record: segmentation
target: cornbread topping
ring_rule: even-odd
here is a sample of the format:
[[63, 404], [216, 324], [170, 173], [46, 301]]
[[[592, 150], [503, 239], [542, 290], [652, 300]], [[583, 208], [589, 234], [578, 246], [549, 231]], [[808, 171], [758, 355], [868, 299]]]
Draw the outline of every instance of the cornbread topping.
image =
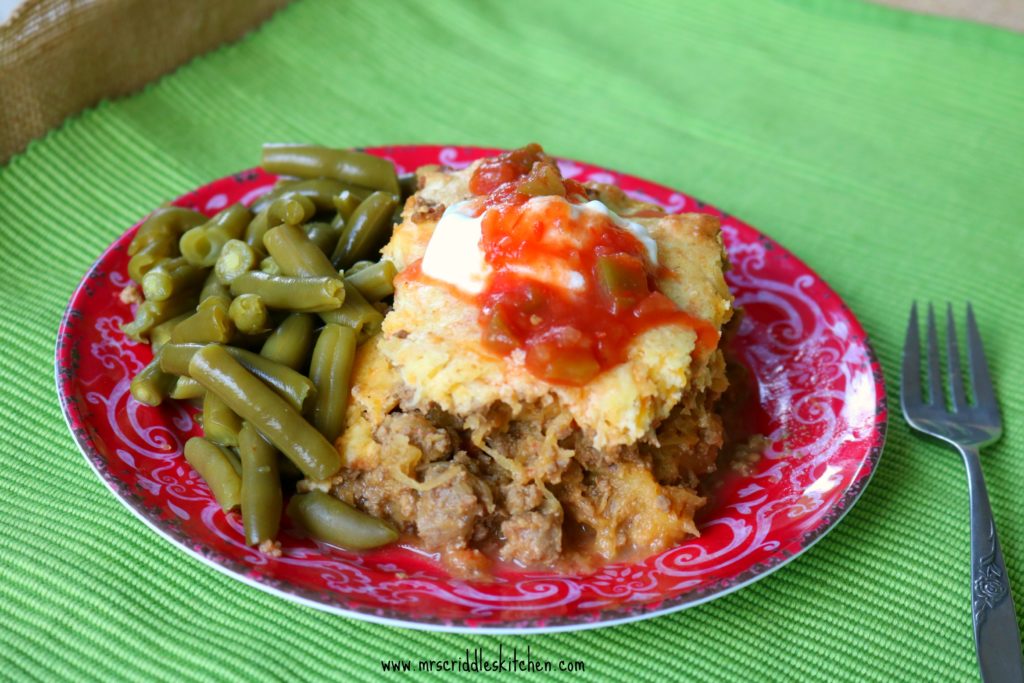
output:
[[715, 345], [718, 331], [689, 315], [659, 290], [656, 278], [671, 275], [659, 264], [657, 243], [643, 225], [620, 217], [599, 200], [586, 198], [586, 189], [573, 181], [561, 179], [552, 160], [518, 150], [479, 165], [470, 181], [470, 189], [481, 194], [447, 207], [433, 232], [420, 265], [411, 269], [408, 275], [447, 285], [477, 304], [484, 346], [500, 356], [519, 350], [525, 351], [525, 366], [536, 376], [554, 384], [583, 385], [604, 370], [624, 362], [631, 341], [647, 329], [666, 324], [683, 324], [697, 331], [699, 349]]

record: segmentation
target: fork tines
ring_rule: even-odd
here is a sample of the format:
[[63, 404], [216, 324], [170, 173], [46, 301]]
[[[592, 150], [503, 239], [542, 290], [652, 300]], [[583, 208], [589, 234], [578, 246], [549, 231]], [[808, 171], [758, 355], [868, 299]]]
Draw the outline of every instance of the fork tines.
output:
[[[917, 305], [915, 301], [912, 307], [903, 353], [902, 376], [902, 386], [904, 398], [913, 402], [920, 402], [943, 409], [945, 404], [943, 395], [936, 318], [933, 305], [929, 303], [927, 318], [927, 357], [926, 374], [928, 385], [926, 398], [922, 391], [920, 337]], [[969, 302], [966, 306], [968, 367], [973, 387], [972, 402], [974, 406], [991, 407], [997, 404], [972, 306]], [[953, 412], [960, 412], [968, 408], [952, 305], [947, 303], [946, 318], [947, 379]]]

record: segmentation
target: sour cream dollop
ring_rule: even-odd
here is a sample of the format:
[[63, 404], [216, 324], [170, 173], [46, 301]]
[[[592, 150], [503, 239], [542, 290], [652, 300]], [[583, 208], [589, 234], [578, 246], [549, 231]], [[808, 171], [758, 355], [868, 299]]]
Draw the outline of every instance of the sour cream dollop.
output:
[[[481, 211], [479, 199], [469, 199], [447, 207], [435, 228], [422, 260], [421, 269], [424, 275], [443, 282], [467, 294], [476, 295], [484, 291], [493, 271], [487, 262], [482, 244], [484, 222], [488, 209]], [[542, 215], [550, 213], [551, 203], [558, 202], [567, 205], [569, 215], [575, 225], [594, 225], [586, 218], [598, 214], [604, 216], [615, 226], [632, 234], [643, 247], [649, 261], [655, 267], [658, 263], [658, 244], [643, 225], [619, 216], [600, 201], [594, 200], [579, 204], [573, 204], [558, 196], [542, 196], [529, 199], [522, 207], [523, 215], [528, 218], [532, 214]], [[533, 261], [513, 265], [517, 274], [568, 290], [579, 290], [585, 286], [585, 277], [565, 264], [550, 260]]]

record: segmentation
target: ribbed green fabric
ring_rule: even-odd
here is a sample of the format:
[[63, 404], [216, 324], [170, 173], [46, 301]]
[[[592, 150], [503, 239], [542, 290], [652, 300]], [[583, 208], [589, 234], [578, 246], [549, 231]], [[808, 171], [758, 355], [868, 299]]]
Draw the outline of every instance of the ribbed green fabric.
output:
[[[62, 422], [52, 381], [54, 337], [64, 305], [85, 269], [110, 241], [152, 207], [198, 185], [256, 162], [262, 140], [307, 140], [339, 146], [431, 141], [513, 147], [537, 139], [554, 154], [583, 159], [684, 189], [755, 224], [805, 259], [842, 295], [871, 333], [895, 398], [902, 336], [911, 299], [975, 303], [1001, 397], [1007, 434], [983, 461], [1018, 605], [1024, 605], [1024, 521], [1019, 484], [1024, 474], [1024, 317], [1017, 311], [1024, 296], [1024, 37], [968, 24], [903, 14], [849, 0], [514, 2], [337, 2], [301, 0], [240, 43], [202, 57], [131, 98], [104, 104], [71, 120], [0, 169], [0, 412], [0, 679], [265, 680], [280, 679], [381, 680], [380, 659], [451, 658], [468, 647], [531, 646], [535, 658], [584, 660], [587, 672], [552, 676], [559, 680], [976, 680], [968, 592], [968, 511], [963, 469], [953, 453], [913, 437], [896, 413], [880, 469], [861, 501], [837, 529], [799, 560], [750, 588], [673, 616], [592, 632], [504, 638], [430, 634], [370, 625], [294, 605], [238, 583], [183, 554], [148, 530], [115, 500], [87, 467]], [[457, 680], [458, 674], [433, 674], [427, 680]]]

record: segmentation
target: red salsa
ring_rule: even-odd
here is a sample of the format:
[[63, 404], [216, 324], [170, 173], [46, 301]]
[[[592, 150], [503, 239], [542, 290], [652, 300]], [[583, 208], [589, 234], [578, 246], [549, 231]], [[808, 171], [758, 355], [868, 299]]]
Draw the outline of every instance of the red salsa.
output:
[[[484, 198], [481, 247], [492, 274], [484, 291], [476, 296], [484, 346], [502, 356], [523, 349], [527, 368], [536, 376], [554, 384], [581, 385], [626, 360], [630, 342], [643, 331], [665, 324], [680, 324], [697, 331], [699, 348], [717, 344], [718, 333], [711, 325], [688, 314], [657, 289], [658, 265], [650, 262], [644, 245], [630, 232], [615, 225], [610, 216], [594, 211], [579, 212], [574, 219], [571, 205], [587, 202], [586, 189], [574, 180], [561, 178], [557, 165], [535, 144], [483, 161], [470, 180], [470, 191]], [[525, 203], [533, 197], [551, 196], [553, 200]]]

